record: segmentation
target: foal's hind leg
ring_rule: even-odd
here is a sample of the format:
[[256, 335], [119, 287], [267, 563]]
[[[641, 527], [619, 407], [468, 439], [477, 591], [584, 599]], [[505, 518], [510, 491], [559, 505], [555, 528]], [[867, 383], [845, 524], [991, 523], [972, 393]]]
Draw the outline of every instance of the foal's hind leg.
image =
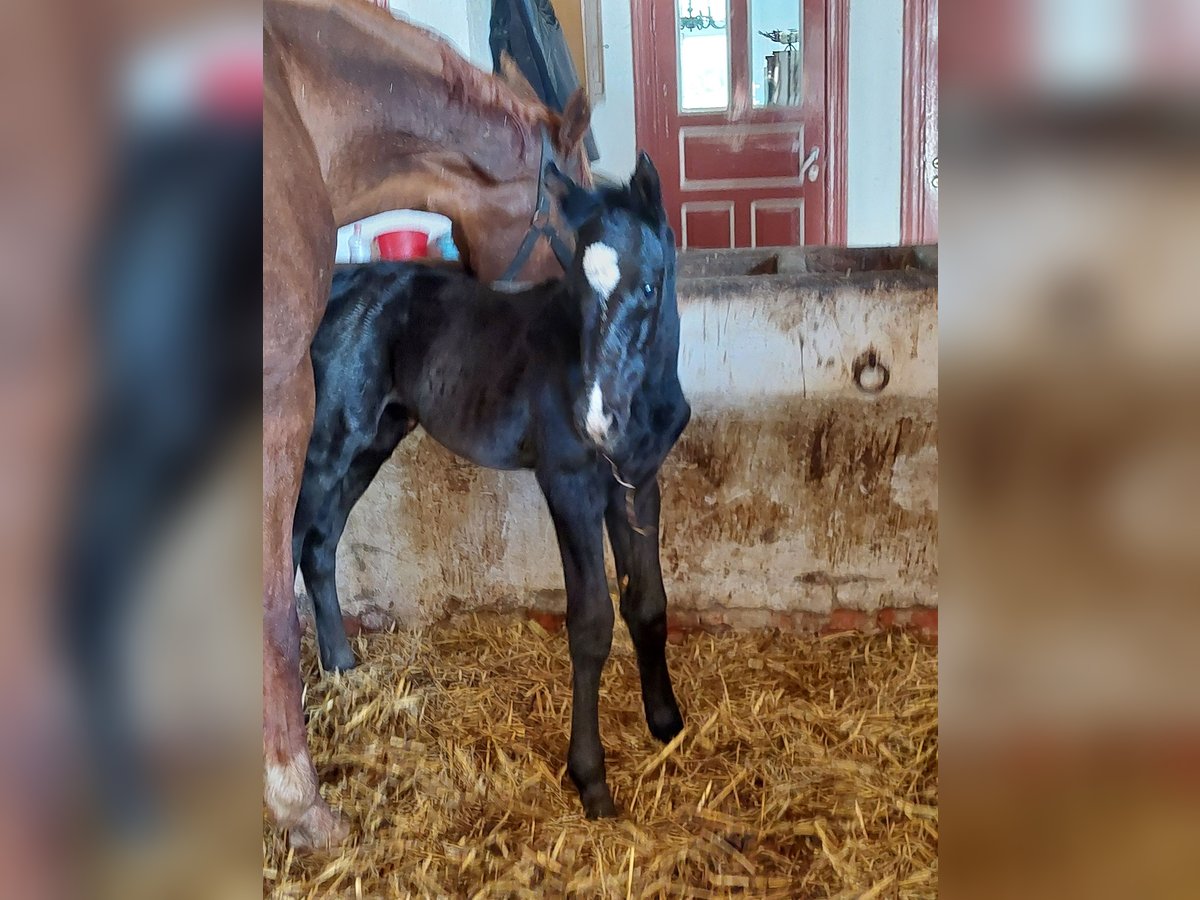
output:
[[635, 491], [634, 512], [637, 528], [629, 521], [627, 489], [615, 483], [610, 490], [606, 519], [620, 586], [620, 610], [636, 649], [646, 720], [652, 735], [665, 743], [681, 731], [683, 722], [672, 688], [665, 655], [666, 635], [666, 595], [662, 577], [659, 552], [660, 491], [656, 475]]
[[345, 516], [338, 523], [323, 523], [309, 534], [301, 551], [300, 566], [308, 593], [313, 603], [319, 657], [322, 669], [328, 672], [346, 671], [355, 667], [356, 659], [347, 637], [336, 590], [336, 551], [345, 523]]
[[416, 426], [403, 408], [392, 405], [385, 408], [378, 421], [376, 434], [370, 446], [355, 456], [342, 480], [333, 487], [327, 502], [322, 505], [307, 531], [300, 556], [300, 565], [314, 609], [319, 657], [324, 671], [344, 671], [355, 667], [356, 660], [347, 638], [336, 586], [336, 552], [350, 513], [400, 441]]
[[572, 723], [567, 769], [579, 792], [587, 817], [614, 816], [616, 811], [606, 780], [604, 753], [599, 733], [598, 696], [600, 677], [611, 647], [613, 612], [606, 581], [603, 548], [604, 487], [594, 471], [571, 473], [537, 473], [556, 529], [561, 554], [567, 595], [567, 626], [573, 673]]

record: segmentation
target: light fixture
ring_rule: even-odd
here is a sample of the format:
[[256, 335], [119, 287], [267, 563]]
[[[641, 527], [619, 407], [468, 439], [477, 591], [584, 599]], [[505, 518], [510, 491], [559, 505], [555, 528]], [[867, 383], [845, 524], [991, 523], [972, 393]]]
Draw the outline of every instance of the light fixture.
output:
[[760, 35], [774, 42], [785, 45], [785, 48], [790, 51], [795, 48], [795, 44], [799, 41], [800, 33], [798, 29], [793, 29], [789, 30], [777, 30], [769, 32], [759, 31]]
[[680, 16], [680, 28], [684, 31], [700, 31], [708, 29], [721, 29], [725, 28], [725, 22], [718, 22], [713, 17], [710, 3], [707, 13], [694, 13], [691, 0], [689, 0], [687, 16]]

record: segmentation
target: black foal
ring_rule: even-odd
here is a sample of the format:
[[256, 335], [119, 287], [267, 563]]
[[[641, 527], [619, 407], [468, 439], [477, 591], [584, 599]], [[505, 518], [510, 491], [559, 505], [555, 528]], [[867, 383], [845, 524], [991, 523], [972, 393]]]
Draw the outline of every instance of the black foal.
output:
[[573, 263], [561, 282], [548, 282], [514, 294], [497, 292], [464, 275], [411, 264], [380, 263], [336, 275], [327, 312], [311, 348], [317, 389], [315, 420], [296, 514], [293, 551], [314, 602], [320, 658], [325, 669], [349, 669], [355, 661], [344, 632], [335, 585], [335, 551], [350, 511], [396, 445], [418, 424], [450, 450], [480, 465], [501, 469], [533, 468], [546, 499], [559, 541], [567, 596], [567, 621], [573, 669], [572, 727], [568, 766], [589, 817], [614, 814], [599, 733], [597, 703], [601, 671], [610, 650], [613, 622], [602, 548], [606, 524], [621, 586], [620, 608], [636, 646], [647, 724], [655, 737], [666, 742], [683, 727], [665, 660], [666, 601], [658, 550], [660, 503], [658, 470], [691, 416], [677, 377], [679, 326], [674, 279], [675, 243], [663, 209], [658, 174], [644, 153], [628, 186], [586, 191], [554, 171], [548, 176], [577, 239]]

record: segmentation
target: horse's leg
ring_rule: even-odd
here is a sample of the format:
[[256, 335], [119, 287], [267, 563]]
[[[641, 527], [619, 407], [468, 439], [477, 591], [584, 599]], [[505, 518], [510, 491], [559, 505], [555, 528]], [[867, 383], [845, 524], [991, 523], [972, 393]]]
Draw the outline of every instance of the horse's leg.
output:
[[294, 592], [295, 570], [291, 556], [294, 519], [315, 405], [314, 377], [309, 350], [328, 297], [334, 251], [335, 225], [328, 198], [323, 196], [321, 168], [313, 144], [296, 109], [285, 101], [290, 94], [280, 66], [264, 66], [264, 91], [271, 103], [264, 101], [262, 177], [263, 203], [263, 394], [263, 734], [265, 803], [276, 825], [290, 829], [290, 842], [297, 847], [329, 846], [340, 841], [349, 830], [319, 795], [317, 775], [308, 748], [299, 663], [300, 631]]
[[661, 500], [656, 474], [635, 491], [634, 514], [640, 534], [629, 521], [627, 489], [614, 482], [610, 488], [606, 519], [620, 586], [620, 610], [636, 649], [646, 720], [652, 734], [660, 741], [667, 742], [681, 731], [683, 723], [672, 687], [666, 660], [666, 595], [662, 577], [658, 543]]
[[573, 673], [572, 723], [567, 769], [579, 792], [588, 818], [617, 814], [606, 780], [604, 753], [599, 733], [598, 696], [600, 677], [611, 647], [613, 612], [606, 581], [603, 548], [604, 487], [593, 471], [574, 473], [537, 473], [556, 529], [562, 560], [567, 598], [567, 626]]
[[263, 556], [264, 612], [263, 637], [263, 697], [265, 800], [278, 826], [290, 829], [290, 842], [297, 847], [327, 846], [338, 842], [347, 834], [347, 826], [330, 809], [319, 794], [317, 776], [308, 749], [302, 702], [299, 655], [300, 631], [294, 593], [294, 569], [291, 563], [291, 528], [303, 461], [303, 451], [311, 425], [313, 410], [313, 383], [311, 365], [306, 354], [295, 371], [264, 391], [263, 448], [264, 457]]

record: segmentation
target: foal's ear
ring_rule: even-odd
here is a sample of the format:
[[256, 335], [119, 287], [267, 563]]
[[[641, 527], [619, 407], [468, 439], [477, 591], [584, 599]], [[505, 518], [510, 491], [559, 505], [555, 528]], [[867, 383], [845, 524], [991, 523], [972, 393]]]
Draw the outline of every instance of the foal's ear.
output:
[[644, 151], [640, 151], [634, 173], [631, 179], [630, 186], [634, 196], [641, 204], [645, 212], [652, 214], [657, 218], [661, 216], [662, 208], [662, 194], [660, 178], [654, 165], [648, 154]]
[[548, 190], [558, 201], [563, 215], [568, 225], [572, 230], [576, 230], [594, 214], [600, 205], [596, 195], [575, 183], [571, 178], [562, 172], [552, 160], [547, 164], [545, 172], [545, 182]]

